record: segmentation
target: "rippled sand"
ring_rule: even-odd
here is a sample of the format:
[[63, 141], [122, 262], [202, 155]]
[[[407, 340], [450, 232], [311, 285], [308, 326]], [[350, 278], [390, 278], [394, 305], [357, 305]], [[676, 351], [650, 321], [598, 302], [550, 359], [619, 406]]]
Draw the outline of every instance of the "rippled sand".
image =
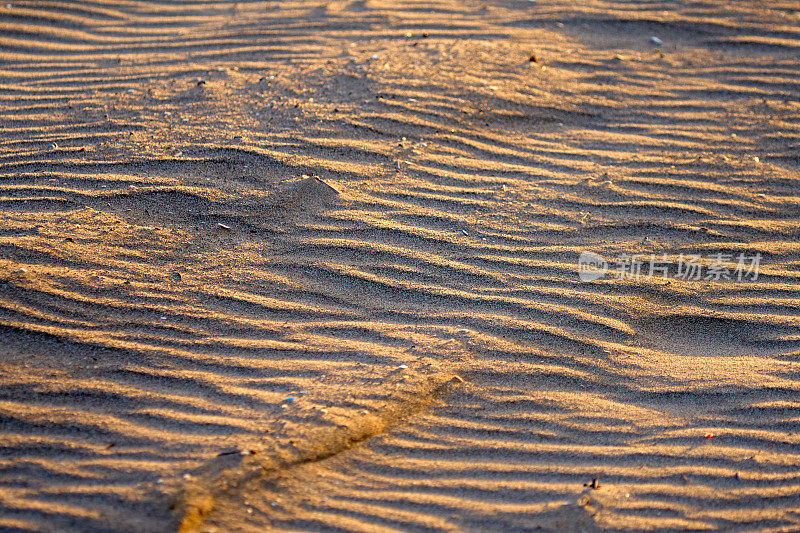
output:
[[[800, 526], [800, 315], [800, 9], [795, 2], [348, 1], [312, 2], [29, 1], [0, 4], [0, 527], [10, 531], [489, 531], [629, 529], [794, 529]], [[675, 277], [683, 256], [762, 254], [758, 279], [685, 280]], [[665, 259], [669, 277], [579, 279], [578, 256], [585, 250], [609, 259], [638, 254]]]

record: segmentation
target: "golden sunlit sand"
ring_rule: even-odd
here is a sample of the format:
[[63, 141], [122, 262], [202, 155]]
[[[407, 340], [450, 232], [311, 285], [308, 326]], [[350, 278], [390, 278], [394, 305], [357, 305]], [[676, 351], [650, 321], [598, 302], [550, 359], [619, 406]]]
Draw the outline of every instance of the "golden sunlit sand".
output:
[[[0, 5], [0, 529], [11, 531], [549, 531], [730, 529], [793, 530], [800, 527], [800, 290], [800, 7], [794, 2], [439, 1], [219, 2], [19, 0]], [[629, 257], [659, 274], [625, 270]], [[588, 271], [578, 260], [585, 251], [597, 263]]]

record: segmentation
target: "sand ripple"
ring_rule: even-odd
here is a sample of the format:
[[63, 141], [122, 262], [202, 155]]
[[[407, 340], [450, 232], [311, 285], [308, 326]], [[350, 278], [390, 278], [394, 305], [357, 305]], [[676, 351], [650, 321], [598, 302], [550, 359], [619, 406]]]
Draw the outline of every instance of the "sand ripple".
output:
[[[523, 530], [797, 528], [799, 293], [799, 17], [791, 4], [560, 2], [335, 1], [327, 2], [102, 2], [15, 2], [0, 8], [0, 528], [12, 530], [192, 530]], [[579, 280], [578, 256], [587, 249], [605, 257], [650, 253], [666, 261], [670, 278]], [[680, 256], [741, 253], [763, 256], [756, 281], [677, 280]]]

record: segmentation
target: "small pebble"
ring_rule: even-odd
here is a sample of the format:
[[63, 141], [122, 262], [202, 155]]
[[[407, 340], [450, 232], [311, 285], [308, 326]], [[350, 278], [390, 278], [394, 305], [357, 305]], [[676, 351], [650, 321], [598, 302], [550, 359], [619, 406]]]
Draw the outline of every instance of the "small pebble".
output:
[[663, 44], [662, 40], [655, 36], [653, 36], [650, 38], [650, 42], [655, 45], [659, 45]]

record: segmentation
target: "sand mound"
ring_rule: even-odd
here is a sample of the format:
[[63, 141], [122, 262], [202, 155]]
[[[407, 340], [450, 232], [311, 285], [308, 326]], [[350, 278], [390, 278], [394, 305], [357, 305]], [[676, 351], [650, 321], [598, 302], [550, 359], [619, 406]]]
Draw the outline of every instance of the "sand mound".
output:
[[301, 178], [284, 184], [283, 188], [274, 194], [271, 203], [274, 208], [294, 212], [304, 210], [318, 210], [324, 207], [330, 207], [340, 196], [338, 190], [321, 179], [315, 176], [304, 176]]

